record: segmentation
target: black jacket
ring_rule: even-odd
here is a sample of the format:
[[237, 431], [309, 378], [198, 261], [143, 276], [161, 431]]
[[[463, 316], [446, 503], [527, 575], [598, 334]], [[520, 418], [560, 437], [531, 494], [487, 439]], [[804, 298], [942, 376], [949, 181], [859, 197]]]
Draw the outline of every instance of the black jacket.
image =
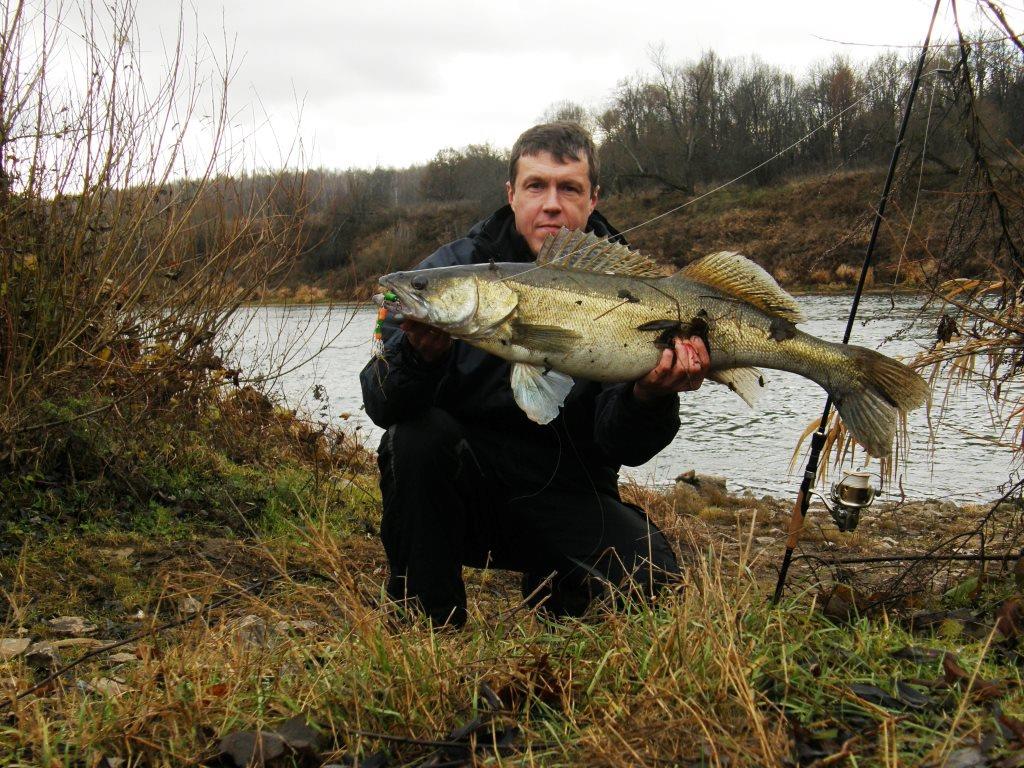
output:
[[[645, 463], [671, 442], [679, 427], [679, 397], [674, 395], [644, 404], [632, 398], [632, 383], [611, 385], [577, 379], [558, 418], [543, 427], [529, 420], [512, 398], [509, 362], [457, 340], [446, 358], [431, 366], [419, 358], [394, 322], [384, 322], [384, 359], [374, 358], [365, 366], [360, 377], [366, 412], [379, 427], [388, 428], [434, 405], [447, 411], [464, 424], [471, 435], [475, 452], [482, 455], [497, 479], [525, 493], [553, 484], [593, 489], [617, 495], [617, 473], [620, 465], [636, 466]], [[418, 269], [472, 263], [533, 261], [534, 256], [515, 228], [512, 210], [508, 205], [472, 228], [466, 236], [444, 246], [418, 265]], [[588, 220], [587, 229], [601, 236], [619, 235], [596, 210]]]

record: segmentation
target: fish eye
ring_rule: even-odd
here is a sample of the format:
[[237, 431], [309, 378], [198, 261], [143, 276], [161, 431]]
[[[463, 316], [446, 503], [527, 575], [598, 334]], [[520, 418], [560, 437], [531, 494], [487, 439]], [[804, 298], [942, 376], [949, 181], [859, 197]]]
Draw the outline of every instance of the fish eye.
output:
[[416, 275], [411, 279], [410, 283], [411, 287], [417, 290], [422, 290], [426, 288], [428, 284], [428, 279], [424, 276], [420, 275]]

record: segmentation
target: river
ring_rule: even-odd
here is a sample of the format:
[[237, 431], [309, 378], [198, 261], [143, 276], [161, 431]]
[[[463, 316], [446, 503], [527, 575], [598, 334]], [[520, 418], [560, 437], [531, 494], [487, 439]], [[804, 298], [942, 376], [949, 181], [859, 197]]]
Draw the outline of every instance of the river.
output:
[[[820, 417], [826, 395], [817, 385], [792, 374], [768, 370], [766, 388], [753, 411], [724, 387], [708, 383], [699, 392], [682, 395], [681, 416], [683, 426], [675, 440], [653, 460], [637, 468], [623, 468], [622, 476], [644, 484], [669, 484], [684, 470], [727, 476], [731, 490], [785, 497], [794, 495], [805, 462], [807, 442], [796, 468], [789, 470], [790, 460], [799, 437], [809, 422]], [[315, 419], [345, 425], [373, 449], [382, 433], [363, 412], [358, 374], [367, 359], [376, 309], [370, 305], [258, 306], [244, 310], [235, 318], [235, 343], [228, 356], [249, 375], [280, 370], [271, 385], [288, 405]], [[1007, 408], [1015, 398], [1004, 390], [1004, 403], [991, 403], [977, 385], [965, 385], [949, 393], [940, 419], [934, 406], [930, 417], [922, 407], [907, 419], [911, 447], [886, 495], [971, 501], [994, 499], [1015, 468], [1008, 444], [1013, 435], [1000, 433]], [[869, 296], [862, 300], [851, 342], [906, 357], [929, 345], [936, 327], [934, 314], [917, 321], [908, 333], [895, 337], [916, 315], [921, 300], [912, 296]], [[802, 296], [799, 301], [809, 319], [799, 327], [824, 339], [840, 340], [850, 305], [850, 296]], [[934, 398], [941, 401], [946, 387], [943, 382]]]

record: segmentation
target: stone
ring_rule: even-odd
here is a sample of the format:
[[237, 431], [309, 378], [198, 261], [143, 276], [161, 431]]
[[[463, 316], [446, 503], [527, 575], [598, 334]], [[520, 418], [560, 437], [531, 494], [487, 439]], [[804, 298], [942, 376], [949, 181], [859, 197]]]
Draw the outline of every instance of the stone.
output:
[[115, 664], [134, 663], [141, 661], [134, 653], [124, 652], [117, 652], [108, 657], [110, 662]]
[[187, 596], [179, 602], [178, 609], [183, 616], [191, 616], [199, 613], [203, 609], [203, 604], [198, 600], [190, 596]]
[[73, 636], [81, 636], [91, 634], [97, 631], [97, 627], [80, 616], [59, 616], [45, 622], [52, 633]]
[[258, 616], [250, 614], [241, 618], [234, 623], [232, 630], [235, 639], [245, 645], [254, 646], [266, 646], [268, 641], [268, 630], [265, 621]]
[[265, 731], [260, 733], [252, 732], [238, 732], [229, 734], [221, 739], [219, 746], [221, 762], [227, 765], [226, 759], [230, 759], [234, 765], [240, 768], [266, 765], [284, 756], [287, 749], [284, 739], [272, 732]]
[[699, 475], [692, 469], [681, 474], [676, 477], [676, 483], [686, 483], [699, 488], [714, 488], [722, 493], [726, 493], [727, 478], [723, 476], [709, 475]]
[[283, 620], [278, 622], [274, 625], [274, 629], [277, 634], [284, 635], [292, 634], [307, 635], [316, 630], [320, 626], [317, 622], [310, 620]]
[[21, 655], [28, 649], [32, 641], [28, 638], [2, 638], [0, 641], [0, 660], [6, 661], [17, 657]]
[[97, 550], [97, 553], [109, 560], [120, 562], [128, 562], [135, 553], [136, 549], [129, 547], [112, 549], [107, 548]]
[[756, 543], [762, 546], [769, 546], [773, 544], [777, 541], [776, 537], [770, 536], [759, 536], [754, 539]]
[[111, 678], [101, 677], [86, 683], [84, 687], [88, 690], [106, 696], [118, 697], [124, 694], [128, 689], [123, 681], [119, 681]]
[[79, 637], [73, 637], [50, 641], [48, 642], [54, 649], [77, 648], [96, 648], [106, 644], [104, 641], [95, 638]]
[[49, 671], [53, 670], [60, 666], [61, 658], [56, 648], [47, 642], [38, 642], [29, 647], [25, 659], [27, 664], [34, 668]]

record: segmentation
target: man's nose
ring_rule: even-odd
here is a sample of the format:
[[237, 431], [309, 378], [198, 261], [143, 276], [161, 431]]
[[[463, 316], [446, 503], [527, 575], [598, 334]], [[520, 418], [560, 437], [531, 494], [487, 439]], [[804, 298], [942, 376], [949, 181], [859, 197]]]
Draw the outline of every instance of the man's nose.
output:
[[557, 186], [551, 185], [545, 192], [543, 203], [543, 207], [545, 211], [559, 211], [561, 207]]

